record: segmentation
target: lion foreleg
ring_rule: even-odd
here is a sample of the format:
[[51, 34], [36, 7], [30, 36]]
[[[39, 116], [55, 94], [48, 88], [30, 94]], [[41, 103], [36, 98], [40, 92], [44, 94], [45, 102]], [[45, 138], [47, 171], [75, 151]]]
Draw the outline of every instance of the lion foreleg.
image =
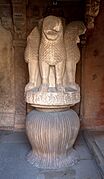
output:
[[43, 91], [47, 91], [48, 90], [49, 82], [49, 76], [50, 68], [48, 64], [49, 63], [43, 62], [45, 61], [40, 61], [39, 67], [40, 65], [40, 70], [42, 81], [42, 85], [41, 83], [40, 90]]
[[39, 81], [40, 83], [39, 74], [39, 70], [38, 61], [36, 60], [32, 60], [28, 62], [29, 77], [29, 83], [26, 85], [25, 90], [26, 91], [36, 87], [38, 87]]
[[63, 91], [64, 87], [63, 86], [63, 78], [65, 70], [65, 61], [66, 60], [62, 61], [56, 64], [55, 68], [56, 72], [56, 86], [58, 91]]

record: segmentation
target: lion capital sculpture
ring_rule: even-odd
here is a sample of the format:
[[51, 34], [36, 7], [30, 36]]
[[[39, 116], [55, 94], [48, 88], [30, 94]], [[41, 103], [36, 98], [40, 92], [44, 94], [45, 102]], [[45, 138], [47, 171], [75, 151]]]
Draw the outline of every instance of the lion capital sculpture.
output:
[[54, 16], [47, 16], [47, 17], [43, 19], [42, 25], [42, 29], [37, 26], [34, 28], [30, 34], [27, 39], [27, 46], [25, 52], [25, 59], [27, 63], [28, 61], [29, 75], [29, 82], [26, 87], [25, 91], [37, 88], [41, 91], [48, 91], [49, 87], [53, 87], [58, 91], [63, 91], [67, 85], [68, 86], [76, 89], [77, 87], [75, 80], [76, 65], [78, 62], [80, 58], [80, 53], [78, 48], [77, 43], [80, 42], [79, 36], [84, 33], [86, 29], [83, 23], [84, 22], [76, 21], [69, 23], [65, 28], [63, 25], [61, 18]]

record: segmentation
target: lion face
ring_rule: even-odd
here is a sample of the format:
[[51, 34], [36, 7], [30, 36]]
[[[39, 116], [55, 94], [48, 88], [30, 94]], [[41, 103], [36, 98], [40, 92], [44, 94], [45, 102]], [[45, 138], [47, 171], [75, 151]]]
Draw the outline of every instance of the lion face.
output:
[[43, 22], [43, 32], [47, 39], [50, 40], [55, 40], [59, 37], [63, 30], [61, 19], [57, 17], [53, 16], [49, 16], [45, 18]]

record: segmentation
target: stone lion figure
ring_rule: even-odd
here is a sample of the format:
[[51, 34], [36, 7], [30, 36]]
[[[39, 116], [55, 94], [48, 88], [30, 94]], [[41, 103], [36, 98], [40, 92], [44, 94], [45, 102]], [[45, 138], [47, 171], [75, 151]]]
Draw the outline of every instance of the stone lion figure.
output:
[[71, 88], [76, 88], [75, 78], [76, 66], [80, 58], [80, 53], [77, 44], [79, 41], [79, 35], [85, 33], [85, 27], [83, 23], [84, 22], [77, 21], [69, 23], [64, 29], [61, 18], [54, 16], [47, 16], [47, 17], [43, 19], [42, 25], [42, 29], [37, 26], [34, 28], [30, 34], [27, 39], [27, 46], [25, 52], [25, 59], [27, 63], [28, 61], [29, 75], [29, 82], [26, 86], [25, 91], [32, 89], [40, 88], [38, 89], [41, 91], [48, 91], [49, 87], [51, 86], [55, 87], [58, 91], [63, 90], [65, 86], [73, 87]]
[[74, 21], [70, 23], [66, 26], [64, 37], [64, 39], [66, 51], [67, 56], [66, 61], [66, 68], [64, 78], [64, 85], [67, 86], [71, 87], [75, 89], [79, 88], [78, 87], [78, 86], [75, 82], [76, 66], [80, 59], [80, 51], [77, 44], [80, 43], [80, 39], [79, 36], [85, 33], [86, 29], [84, 23], [80, 21]]
[[38, 27], [35, 27], [27, 38], [27, 45], [25, 51], [25, 60], [28, 64], [29, 76], [29, 82], [26, 86], [25, 89], [26, 90], [24, 91], [29, 90], [35, 87], [36, 88], [37, 86], [38, 88], [41, 82], [39, 67], [39, 49], [40, 39], [40, 35]]
[[41, 40], [39, 51], [39, 63], [42, 80], [42, 89], [47, 89], [49, 85], [49, 78], [50, 68], [53, 67], [54, 67], [55, 75], [56, 86], [58, 90], [62, 87], [62, 82], [65, 68], [66, 54], [64, 42], [63, 31], [63, 26], [60, 18], [58, 17], [53, 16], [49, 16], [44, 19], [43, 24]]

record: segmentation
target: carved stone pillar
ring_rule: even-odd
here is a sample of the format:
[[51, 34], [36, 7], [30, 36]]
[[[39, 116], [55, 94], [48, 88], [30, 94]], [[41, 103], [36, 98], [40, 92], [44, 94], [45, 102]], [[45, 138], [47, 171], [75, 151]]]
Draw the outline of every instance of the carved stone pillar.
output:
[[94, 28], [94, 25], [95, 19], [99, 13], [100, 5], [100, 0], [86, 0], [86, 6], [85, 19], [87, 28], [90, 30]]
[[15, 71], [14, 69], [15, 83], [15, 121], [14, 126], [17, 130], [18, 129], [24, 128], [26, 115], [26, 104], [24, 98], [24, 90], [26, 83], [26, 74], [27, 70], [26, 65], [24, 61], [24, 51], [26, 44], [26, 1], [24, 0], [12, 0], [13, 14], [13, 24], [14, 30], [13, 37], [14, 55], [14, 65]]
[[25, 90], [26, 102], [32, 105], [35, 109], [27, 115], [26, 124], [26, 128], [28, 137], [32, 147], [32, 151], [28, 155], [28, 161], [32, 164], [39, 168], [52, 169], [56, 169], [71, 166], [75, 164], [78, 160], [77, 152], [72, 148], [77, 136], [80, 124], [77, 114], [69, 108], [74, 105], [80, 101], [80, 90], [79, 86], [75, 83], [75, 79], [76, 65], [80, 58], [80, 53], [76, 43], [80, 42], [79, 35], [85, 33], [85, 27], [83, 23], [78, 21], [72, 22], [66, 26], [63, 31], [63, 26], [60, 18], [53, 16], [49, 16], [43, 19], [42, 26], [41, 30], [37, 25], [30, 34], [27, 39], [27, 46], [25, 52], [25, 59], [28, 64], [29, 70], [29, 82], [26, 86]]

